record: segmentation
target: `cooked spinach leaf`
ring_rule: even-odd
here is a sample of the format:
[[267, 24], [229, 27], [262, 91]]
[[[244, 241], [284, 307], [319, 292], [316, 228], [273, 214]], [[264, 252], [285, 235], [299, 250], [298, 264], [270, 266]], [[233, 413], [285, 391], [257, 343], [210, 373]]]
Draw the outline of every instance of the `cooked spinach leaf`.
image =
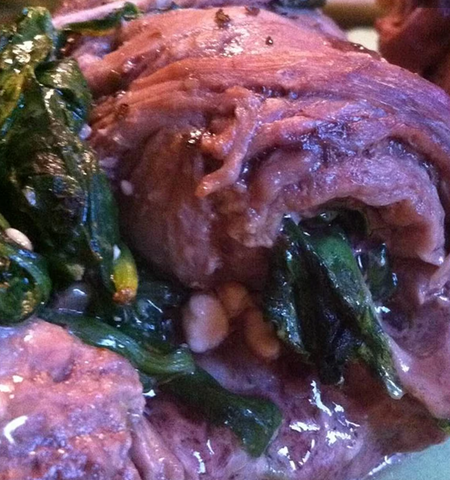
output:
[[49, 12], [45, 9], [37, 8], [35, 9], [26, 9], [20, 21], [9, 29], [5, 29], [1, 34], [0, 47], [0, 149], [3, 137], [22, 106], [22, 95], [28, 78], [39, 64], [47, 59], [54, 51], [54, 42], [55, 32]]
[[11, 325], [21, 322], [33, 314], [42, 305], [47, 302], [51, 291], [51, 284], [45, 260], [35, 253], [22, 247], [13, 241], [8, 234], [9, 225], [0, 214], [0, 325]]
[[228, 391], [224, 388], [208, 373], [197, 367], [183, 373], [181, 366], [188, 365], [188, 353], [185, 348], [177, 346], [176, 330], [170, 315], [171, 311], [177, 308], [186, 300], [187, 292], [180, 288], [166, 282], [154, 279], [147, 275], [144, 281], [141, 280], [135, 301], [127, 305], [117, 305], [107, 299], [96, 299], [89, 307], [90, 316], [70, 312], [45, 310], [42, 315], [46, 320], [67, 327], [74, 334], [89, 344], [110, 349], [128, 358], [139, 371], [144, 388], [151, 389], [157, 387], [175, 396], [187, 407], [198, 413], [214, 425], [228, 427], [234, 432], [250, 455], [258, 456], [263, 453], [281, 423], [281, 414], [277, 407], [270, 401], [258, 398], [241, 396]]
[[398, 281], [396, 275], [392, 271], [390, 264], [387, 248], [385, 244], [382, 244], [370, 249], [364, 251], [357, 256], [358, 262], [363, 273], [367, 284], [372, 294], [374, 301], [381, 302], [390, 298], [396, 290]]
[[129, 21], [137, 18], [142, 14], [138, 7], [134, 3], [126, 2], [123, 7], [115, 10], [106, 16], [100, 19], [93, 20], [68, 24], [64, 29], [66, 32], [77, 33], [84, 35], [95, 36], [104, 36], [109, 34], [120, 25], [122, 21]]
[[[399, 397], [402, 393], [392, 360], [387, 337], [383, 331], [371, 294], [356, 260], [349, 240], [339, 226], [330, 224], [308, 230], [288, 219], [285, 222], [282, 238], [276, 248], [276, 256], [288, 255], [286, 245], [290, 245], [289, 263], [274, 265], [272, 277], [269, 287], [269, 294], [266, 299], [266, 317], [275, 323], [282, 339], [298, 352], [299, 339], [293, 342], [284, 333], [295, 329], [308, 359], [318, 366], [322, 380], [328, 383], [337, 383], [341, 380], [345, 364], [352, 359], [361, 358], [377, 373], [392, 396]], [[283, 316], [286, 306], [281, 302], [276, 303], [272, 293], [281, 274], [288, 278], [291, 291], [294, 291], [295, 301], [289, 303], [290, 315]], [[292, 313], [295, 306], [296, 324]]]
[[163, 351], [170, 350], [176, 343], [176, 337], [171, 314], [182, 305], [187, 298], [188, 292], [172, 283], [165, 282], [152, 277], [146, 271], [139, 274], [140, 280], [136, 298], [131, 304], [118, 304], [113, 302], [108, 298], [102, 298], [97, 296], [88, 308], [88, 313], [101, 319], [133, 338], [145, 347], [157, 348]]
[[283, 235], [273, 253], [271, 269], [271, 280], [266, 288], [265, 297], [266, 317], [275, 324], [279, 337], [293, 348], [299, 353], [304, 355], [308, 355], [304, 342], [304, 332], [301, 324], [298, 320], [298, 316], [296, 300], [296, 292], [298, 288], [297, 282], [301, 274], [301, 266], [298, 258], [297, 245], [289, 235]]
[[[9, 210], [8, 214], [33, 240], [37, 249], [48, 260], [52, 275], [58, 283], [68, 283], [85, 275], [102, 284], [118, 302], [131, 301], [136, 293], [137, 279], [131, 255], [125, 256], [126, 248], [120, 244], [117, 209], [108, 181], [94, 154], [78, 135], [88, 118], [91, 96], [80, 70], [74, 60], [58, 60], [55, 53], [57, 36], [51, 24], [51, 19], [46, 9], [29, 9], [14, 29], [0, 55], [0, 65], [12, 67], [0, 76], [1, 97], [4, 115], [0, 133], [0, 183], [3, 193], [2, 200]], [[114, 259], [114, 248], [119, 248], [123, 254]]]
[[36, 71], [36, 76], [40, 84], [44, 87], [57, 91], [60, 96], [60, 100], [65, 107], [66, 119], [66, 123], [75, 134], [79, 134], [82, 128], [86, 123], [88, 119], [92, 103], [92, 97], [86, 81], [80, 70], [77, 62], [73, 59], [66, 59], [57, 61], [48, 62], [39, 67]]
[[186, 347], [181, 347], [169, 353], [163, 353], [155, 349], [143, 348], [138, 341], [115, 328], [95, 318], [61, 311], [56, 311], [49, 309], [44, 309], [41, 316], [47, 321], [64, 327], [87, 344], [94, 346], [108, 349], [126, 358], [143, 374], [153, 377], [169, 379], [174, 376], [193, 372], [195, 368], [193, 360], [191, 355]]
[[198, 367], [192, 374], [181, 376], [172, 381], [162, 385], [163, 390], [169, 391], [187, 406], [204, 416], [211, 424], [219, 426], [228, 426], [240, 440], [243, 446], [250, 455], [257, 457], [263, 454], [281, 424], [282, 418], [280, 411], [275, 404], [268, 400], [252, 397], [246, 397], [232, 393], [224, 388], [210, 375]]

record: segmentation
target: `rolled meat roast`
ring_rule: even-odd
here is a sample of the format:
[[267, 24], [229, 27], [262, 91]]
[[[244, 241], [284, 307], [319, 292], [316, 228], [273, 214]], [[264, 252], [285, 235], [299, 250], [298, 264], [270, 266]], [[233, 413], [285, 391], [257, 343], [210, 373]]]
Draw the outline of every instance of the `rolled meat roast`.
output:
[[101, 100], [93, 113], [91, 142], [121, 189], [122, 219], [132, 244], [147, 259], [193, 288], [210, 288], [229, 279], [258, 289], [264, 287], [270, 253], [286, 213], [308, 218], [336, 205], [362, 211], [369, 220], [372, 236], [386, 242], [399, 278], [398, 299], [385, 320], [395, 351], [403, 384], [440, 418], [450, 417], [450, 403], [446, 400], [450, 378], [442, 362], [448, 362], [448, 329], [446, 224], [450, 168], [450, 100], [443, 91], [404, 70], [388, 64], [373, 53], [339, 39], [299, 16], [293, 19], [262, 10], [257, 12], [243, 6], [220, 9], [180, 10], [146, 16], [123, 27], [114, 40], [115, 50], [95, 60], [79, 57], [87, 78]]
[[[237, 333], [214, 352], [197, 356], [199, 363], [231, 391], [271, 398], [282, 410], [283, 422], [267, 452], [258, 459], [250, 458], [229, 430], [208, 425], [165, 392], [147, 400], [146, 420], [141, 420], [142, 406], [134, 397], [137, 386], [124, 383], [120, 392], [101, 390], [98, 398], [119, 398], [121, 408], [118, 414], [106, 400], [100, 406], [117, 418], [117, 429], [126, 431], [118, 467], [72, 470], [66, 465], [53, 477], [35, 468], [33, 478], [128, 478], [122, 472], [128, 469], [130, 478], [180, 480], [243, 480], [272, 478], [338, 480], [362, 478], [393, 453], [417, 450], [445, 439], [436, 419], [450, 419], [450, 344], [448, 282], [450, 275], [447, 216], [450, 206], [450, 98], [440, 89], [359, 46], [346, 42], [339, 30], [319, 13], [285, 10], [282, 15], [264, 9], [264, 3], [245, 6], [190, 2], [182, 7], [203, 7], [155, 11], [169, 6], [146, 1], [139, 4], [149, 13], [124, 25], [108, 38], [84, 38], [72, 49], [96, 97], [89, 140], [117, 189], [124, 232], [135, 250], [164, 273], [194, 289], [211, 290], [229, 281], [238, 282], [255, 292], [263, 291], [269, 275], [271, 254], [286, 215], [301, 221], [335, 208], [360, 211], [369, 221], [371, 239], [386, 243], [400, 284], [382, 319], [401, 384], [409, 395], [393, 401], [364, 365], [350, 365], [344, 387], [322, 386], [313, 368], [288, 355], [268, 364], [250, 354]], [[54, 22], [61, 27], [70, 21], [94, 18], [122, 2], [67, 2]], [[0, 455], [14, 466], [18, 456], [32, 453], [20, 424], [13, 443], [0, 443]], [[4, 420], [27, 416], [30, 410], [7, 399]], [[49, 450], [63, 448], [54, 442], [58, 434], [50, 421], [45, 433]], [[89, 436], [104, 432], [94, 423]], [[113, 374], [120, 377], [126, 367], [119, 365]], [[65, 375], [49, 382], [71, 382]], [[107, 442], [116, 426], [110, 425], [106, 433]], [[12, 339], [5, 336], [0, 342], [8, 346]], [[89, 375], [103, 375], [103, 366]], [[42, 367], [52, 372], [52, 364]]]

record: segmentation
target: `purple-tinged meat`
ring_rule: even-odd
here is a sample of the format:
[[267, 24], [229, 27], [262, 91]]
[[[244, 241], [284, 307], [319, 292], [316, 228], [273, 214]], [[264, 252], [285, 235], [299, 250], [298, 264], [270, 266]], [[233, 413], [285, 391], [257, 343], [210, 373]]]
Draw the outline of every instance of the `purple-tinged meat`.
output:
[[[222, 21], [218, 9], [197, 10], [191, 9], [171, 11], [165, 14], [149, 15], [124, 25], [116, 35], [115, 42], [121, 44], [119, 48], [105, 57], [103, 61], [92, 61], [91, 57], [84, 57], [84, 51], [77, 52], [76, 56], [91, 87], [96, 95], [105, 95], [127, 87], [131, 81], [140, 77], [142, 81], [164, 67], [178, 61], [185, 59], [225, 57], [230, 58], [243, 53], [252, 54], [271, 50], [270, 38], [277, 37], [277, 49], [283, 48], [287, 50], [293, 47], [310, 49], [321, 48], [325, 40], [330, 47], [332, 40], [316, 34], [317, 26], [309, 21], [311, 15], [305, 14], [302, 18], [303, 29], [299, 30], [296, 22], [291, 19], [262, 10], [255, 16], [262, 21], [251, 21], [256, 17], [247, 9], [240, 7], [231, 9]], [[227, 15], [232, 15], [232, 21], [227, 23]]]
[[[77, 41], [71, 49], [71, 55], [75, 57], [83, 67], [88, 68], [113, 50], [132, 34], [135, 35], [149, 26], [149, 32], [141, 37], [141, 41], [149, 43], [140, 45], [141, 58], [137, 61], [140, 65], [149, 60], [147, 55], [157, 47], [159, 32], [155, 32], [152, 37], [151, 31], [160, 28], [163, 32], [167, 27], [173, 32], [181, 26], [178, 20], [176, 26], [172, 25], [166, 21], [166, 25], [152, 26], [154, 21], [158, 22], [158, 16], [160, 12], [175, 8], [196, 8], [203, 9], [243, 4], [240, 0], [179, 0], [175, 3], [171, 0], [136, 0], [132, 2], [144, 12], [148, 12], [149, 22], [145, 19], [130, 24], [124, 23], [123, 27], [110, 36], [99, 38], [86, 37]], [[317, 10], [308, 10], [290, 9], [267, 0], [253, 0], [246, 3], [246, 11], [249, 16], [257, 16], [263, 8], [273, 10], [311, 30], [320, 32], [337, 40], [345, 40], [345, 35], [330, 18], [323, 15]], [[100, 18], [121, 7], [128, 2], [124, 0], [111, 2], [105, 2], [97, 0], [78, 0], [63, 3], [53, 20], [56, 27], [60, 28], [72, 23], [94, 20]], [[117, 89], [120, 84], [120, 75], [124, 73], [127, 78], [130, 69], [135, 76], [140, 72], [131, 65], [133, 61], [131, 58], [126, 72], [115, 72], [115, 85], [109, 87]], [[103, 87], [92, 85], [93, 91], [107, 93], [109, 83], [105, 83]], [[290, 28], [289, 23], [283, 23], [279, 28], [285, 28], [287, 33]], [[199, 31], [204, 24], [199, 17], [194, 17], [195, 22], [200, 20]], [[178, 30], [178, 39], [183, 38], [183, 30]], [[138, 52], [133, 52], [133, 59], [139, 58]], [[112, 76], [114, 72], [110, 72], [110, 81], [114, 80]], [[177, 39], [172, 35], [172, 42]], [[188, 21], [187, 15], [184, 21]], [[226, 20], [222, 26], [226, 26]]]
[[[356, 49], [348, 47], [274, 14], [262, 12], [256, 17], [248, 15], [244, 8], [224, 9], [232, 20], [226, 29], [216, 25], [216, 11], [175, 11], [142, 20], [143, 30], [130, 25], [131, 34], [117, 50], [84, 70], [91, 84], [111, 90], [110, 71], [119, 73], [124, 91], [107, 99], [94, 110], [92, 144], [105, 159], [121, 159], [117, 178], [130, 184], [125, 221], [137, 249], [186, 283], [207, 286], [226, 277], [247, 282], [246, 272], [238, 273], [246, 256], [260, 273], [264, 271], [264, 252], [273, 245], [285, 212], [311, 215], [331, 203], [342, 202], [367, 211], [379, 236], [385, 240], [394, 256], [421, 260], [438, 267], [445, 257], [444, 210], [447, 206], [445, 190], [450, 169], [450, 153], [448, 109], [450, 102], [441, 92], [417, 78]], [[148, 33], [156, 42], [144, 41]], [[435, 180], [429, 163], [438, 173]], [[139, 76], [132, 81], [135, 67]]]
[[136, 372], [125, 360], [106, 350], [86, 346], [59, 327], [37, 321], [12, 329], [0, 328], [0, 479], [5, 480], [239, 480], [270, 478], [307, 480], [318, 474], [322, 480], [345, 480], [361, 477], [393, 453], [420, 449], [443, 440], [443, 434], [422, 406], [411, 399], [391, 400], [379, 387], [368, 372], [356, 365], [349, 376], [350, 380], [343, 389], [321, 386], [307, 366], [285, 358], [269, 365], [254, 358], [235, 337], [216, 352], [199, 357], [197, 361], [230, 390], [247, 395], [260, 395], [271, 398], [283, 411], [283, 424], [265, 455], [256, 459], [247, 456], [229, 429], [213, 427], [167, 395], [159, 393], [147, 403], [147, 420], [142, 417], [144, 399]]
[[251, 459], [241, 450], [232, 434], [227, 429], [215, 429], [167, 396], [157, 396], [148, 402], [148, 414], [154, 429], [158, 431], [184, 466], [190, 480], [241, 480], [270, 478], [289, 480], [339, 480], [360, 479], [394, 453], [421, 449], [443, 440], [443, 435], [423, 407], [408, 397], [398, 402], [389, 398], [367, 371], [355, 365], [349, 375], [349, 380], [343, 388], [322, 386], [306, 365], [285, 358], [269, 365], [252, 357], [240, 343], [233, 340], [217, 351], [201, 357], [200, 362], [223, 384], [232, 390], [246, 394], [269, 396], [283, 411], [283, 423], [276, 437], [263, 458]]
[[418, 73], [450, 92], [450, 3], [446, 0], [397, 0], [386, 3], [386, 16], [377, 21], [377, 28], [380, 34], [380, 49], [384, 57], [390, 62]]
[[[0, 479], [5, 480], [95, 480], [153, 480], [167, 478], [183, 480], [183, 474], [168, 475], [183, 469], [168, 450], [160, 438], [156, 449], [155, 440], [151, 441], [151, 428], [143, 417], [144, 400], [138, 375], [126, 360], [108, 351], [87, 346], [60, 328], [41, 321], [37, 321], [17, 328], [0, 328]], [[155, 464], [152, 470], [147, 469], [149, 462]]]

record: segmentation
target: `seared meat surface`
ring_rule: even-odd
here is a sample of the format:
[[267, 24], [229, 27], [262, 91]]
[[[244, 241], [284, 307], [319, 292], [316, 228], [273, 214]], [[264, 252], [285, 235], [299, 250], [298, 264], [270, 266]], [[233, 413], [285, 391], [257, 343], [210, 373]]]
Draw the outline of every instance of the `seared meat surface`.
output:
[[0, 328], [0, 480], [50, 479], [135, 480], [157, 478], [147, 474], [149, 459], [142, 455], [141, 450], [150, 451], [153, 464], [153, 475], [166, 471], [168, 475], [172, 470], [170, 453], [163, 453], [164, 447], [161, 441], [156, 451], [150, 443], [150, 436], [141, 434], [150, 429], [143, 417], [144, 400], [138, 375], [126, 360], [108, 351], [87, 346], [61, 328], [37, 320], [20, 328]]
[[307, 217], [336, 202], [364, 210], [376, 231], [396, 257], [438, 266], [444, 261], [446, 195], [450, 148], [449, 99], [439, 90], [408, 73], [379, 60], [374, 55], [291, 20], [265, 11], [250, 16], [243, 6], [223, 9], [230, 20], [225, 29], [216, 23], [217, 10], [177, 10], [131, 22], [118, 36], [119, 47], [99, 61], [81, 64], [88, 79], [98, 94], [117, 92], [100, 103], [93, 115], [91, 143], [107, 164], [118, 164], [113, 173], [118, 182], [128, 182], [123, 199], [123, 220], [135, 248], [151, 261], [189, 285], [207, 287], [229, 278], [256, 286], [263, 284], [267, 253], [277, 236], [284, 213], [294, 212]]

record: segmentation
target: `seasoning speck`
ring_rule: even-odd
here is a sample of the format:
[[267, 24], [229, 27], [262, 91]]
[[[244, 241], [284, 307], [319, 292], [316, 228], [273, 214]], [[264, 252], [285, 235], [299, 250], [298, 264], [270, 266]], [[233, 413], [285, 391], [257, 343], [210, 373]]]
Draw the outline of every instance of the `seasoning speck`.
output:
[[271, 36], [268, 36], [266, 39], [265, 43], [270, 46], [274, 44], [274, 42]]
[[215, 17], [215, 21], [219, 28], [227, 28], [229, 25], [231, 21], [231, 17], [225, 13], [223, 9], [220, 9], [216, 12]]
[[123, 103], [119, 105], [116, 110], [116, 115], [117, 119], [122, 119], [127, 116], [127, 115], [130, 108], [129, 104]]
[[245, 13], [250, 16], [257, 16], [260, 12], [260, 8], [256, 7], [246, 6], [245, 9]]

